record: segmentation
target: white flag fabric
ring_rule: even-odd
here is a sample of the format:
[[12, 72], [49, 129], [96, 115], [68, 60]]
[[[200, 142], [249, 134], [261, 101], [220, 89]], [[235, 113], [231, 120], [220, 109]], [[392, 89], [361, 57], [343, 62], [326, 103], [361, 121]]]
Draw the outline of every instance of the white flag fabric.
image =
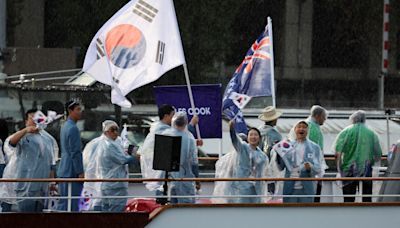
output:
[[130, 144], [129, 142], [128, 135], [127, 126], [125, 123], [124, 125], [120, 135], [121, 139], [121, 143], [124, 149], [127, 148], [128, 148], [129, 144]]
[[156, 80], [169, 70], [185, 63], [184, 55], [177, 21], [174, 6], [172, 0], [132, 0], [122, 8], [105, 23], [97, 33], [91, 42], [85, 57], [84, 65], [82, 70], [90, 75], [98, 81], [105, 84], [112, 86], [112, 103], [117, 104], [123, 107], [131, 107], [130, 103], [125, 97], [128, 93], [137, 88]]
[[251, 99], [251, 97], [245, 94], [240, 94], [236, 92], [231, 92], [230, 96], [228, 98], [232, 100], [232, 101], [239, 109], [243, 109]]
[[54, 121], [59, 119], [64, 116], [62, 114], [58, 114], [54, 111], [48, 110], [47, 115], [46, 117], [41, 111], [34, 112], [33, 121], [39, 129], [45, 129], [48, 125]]

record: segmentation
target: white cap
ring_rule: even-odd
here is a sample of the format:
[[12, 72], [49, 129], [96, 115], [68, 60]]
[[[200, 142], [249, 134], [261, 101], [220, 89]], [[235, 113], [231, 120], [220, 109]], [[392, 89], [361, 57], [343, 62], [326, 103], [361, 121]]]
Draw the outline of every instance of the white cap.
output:
[[112, 126], [114, 126], [118, 127], [117, 123], [114, 121], [110, 120], [106, 120], [102, 123], [102, 128], [104, 133], [105, 132], [109, 130]]

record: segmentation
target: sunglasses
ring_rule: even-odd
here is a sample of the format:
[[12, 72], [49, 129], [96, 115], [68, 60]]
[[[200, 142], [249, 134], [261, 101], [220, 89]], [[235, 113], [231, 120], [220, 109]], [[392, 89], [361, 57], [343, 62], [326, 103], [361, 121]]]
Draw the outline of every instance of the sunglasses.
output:
[[118, 132], [119, 130], [120, 129], [116, 127], [112, 127], [108, 130], [111, 132]]

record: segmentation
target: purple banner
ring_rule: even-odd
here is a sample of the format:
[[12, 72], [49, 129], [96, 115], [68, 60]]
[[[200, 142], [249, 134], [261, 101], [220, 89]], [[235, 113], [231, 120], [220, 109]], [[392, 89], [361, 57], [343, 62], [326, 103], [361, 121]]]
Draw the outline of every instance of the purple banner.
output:
[[174, 106], [177, 111], [182, 111], [187, 113], [189, 121], [195, 113], [199, 116], [199, 120], [200, 134], [202, 138], [222, 138], [222, 126], [221, 109], [222, 105], [221, 88], [221, 84], [214, 84], [210, 85], [193, 85], [191, 86], [193, 94], [195, 106], [194, 111], [191, 107], [188, 93], [187, 86], [158, 86], [154, 87], [154, 91], [158, 108], [163, 104], [169, 104]]

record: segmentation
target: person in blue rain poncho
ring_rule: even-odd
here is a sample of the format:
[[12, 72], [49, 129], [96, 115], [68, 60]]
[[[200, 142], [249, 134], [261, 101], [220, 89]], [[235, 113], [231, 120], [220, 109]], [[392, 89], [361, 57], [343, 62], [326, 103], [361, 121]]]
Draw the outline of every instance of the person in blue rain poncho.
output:
[[[172, 116], [173, 117], [175, 113], [175, 107], [166, 104], [159, 107], [158, 111], [159, 121], [152, 125], [148, 134], [145, 139], [144, 143], [139, 149], [137, 153], [140, 157], [141, 172], [143, 178], [163, 178], [162, 171], [152, 169], [153, 165], [154, 152], [155, 134], [160, 134], [167, 129], [171, 127]], [[144, 184], [149, 191], [155, 191], [155, 195], [162, 195], [163, 189], [162, 184], [158, 182], [148, 182]]]
[[[119, 135], [119, 126], [113, 121], [106, 121], [103, 125], [103, 132], [105, 136], [100, 139], [95, 153], [97, 154], [97, 170], [100, 179], [128, 178], [128, 166], [127, 164], [135, 161], [135, 157], [132, 156], [125, 153], [120, 141], [117, 139]], [[100, 190], [103, 197], [118, 196], [128, 196], [128, 182], [101, 182]], [[121, 212], [125, 209], [127, 198], [104, 198], [101, 200], [102, 204], [102, 211]]]
[[[277, 154], [271, 151], [275, 144], [282, 140], [282, 135], [278, 131], [276, 126], [277, 124], [278, 118], [282, 115], [282, 111], [272, 106], [268, 106], [262, 110], [262, 114], [258, 115], [258, 119], [264, 122], [264, 124], [258, 128], [261, 134], [261, 139], [259, 144], [259, 148], [268, 156], [269, 162], [267, 165], [265, 176], [268, 177], [275, 177], [275, 178], [284, 176], [283, 172], [279, 171], [276, 165], [276, 160]], [[275, 182], [268, 182], [268, 187], [266, 190], [266, 194], [273, 194], [276, 192], [280, 191], [279, 185]]]
[[260, 142], [259, 144], [259, 148], [263, 150], [269, 158], [271, 158], [270, 153], [271, 150], [273, 146], [277, 143], [282, 140], [282, 138], [281, 134], [277, 131], [276, 126], [278, 119], [282, 114], [283, 113], [279, 110], [271, 106], [267, 106], [269, 107], [264, 108], [262, 112], [258, 117], [260, 120], [265, 122], [263, 125], [258, 128], [260, 130], [261, 136]]
[[[188, 120], [186, 113], [180, 112], [176, 112], [172, 119], [172, 128], [166, 130], [162, 132], [163, 135], [174, 136], [178, 136], [182, 137], [180, 159], [180, 165], [179, 172], [171, 172], [170, 174], [172, 178], [194, 178], [198, 172], [198, 153], [196, 145], [196, 141], [191, 133], [187, 130]], [[190, 195], [195, 195], [195, 184], [192, 180], [191, 182], [171, 182], [171, 195], [185, 196]], [[195, 203], [195, 198], [172, 198], [170, 203]]]
[[[283, 140], [274, 146], [273, 149], [279, 156], [278, 160], [279, 166], [282, 170], [285, 170], [285, 177], [297, 178], [313, 178], [321, 172], [320, 147], [316, 144], [307, 138], [308, 130], [308, 123], [305, 121], [300, 121], [295, 124], [287, 139]], [[283, 192], [284, 195], [315, 195], [316, 190], [314, 181], [284, 181]], [[314, 197], [284, 197], [282, 202], [289, 203], [296, 203], [300, 202], [305, 203], [310, 203], [314, 201]]]
[[[266, 166], [268, 163], [268, 158], [262, 150], [258, 147], [261, 135], [257, 128], [250, 128], [247, 135], [247, 142], [238, 137], [234, 128], [234, 121], [229, 122], [231, 140], [235, 150], [229, 153], [222, 158], [224, 162], [218, 164], [218, 172], [216, 169], [216, 177], [250, 178], [261, 178], [265, 173]], [[233, 182], [221, 183], [217, 183], [214, 190], [214, 195], [263, 195], [265, 190], [265, 181], [231, 181]], [[240, 197], [238, 198], [229, 198], [228, 200], [216, 201], [214, 202], [245, 203], [259, 203], [265, 201], [259, 197]]]
[[[87, 143], [82, 153], [83, 159], [83, 164], [85, 172], [84, 174], [86, 179], [100, 179], [100, 174], [98, 169], [97, 160], [98, 155], [97, 150], [99, 143], [107, 137], [103, 132], [102, 135], [98, 137], [93, 139]], [[101, 182], [85, 182], [83, 186], [82, 193], [82, 197], [83, 197], [80, 201], [80, 211], [102, 211], [102, 202], [100, 198], [96, 198], [102, 196], [100, 188], [101, 186]], [[115, 140], [123, 146], [124, 150], [126, 150], [130, 143], [121, 139], [121, 137], [119, 137]], [[102, 129], [104, 129], [111, 124], [112, 125], [116, 123], [113, 121], [107, 120], [102, 123]]]
[[[33, 119], [34, 114], [38, 111], [35, 109], [31, 109], [25, 114], [26, 121], [25, 123], [26, 127], [10, 136], [5, 140], [4, 149], [8, 162], [4, 172], [4, 178], [53, 178], [58, 151], [58, 146], [55, 139], [43, 129], [37, 127]], [[20, 197], [16, 201], [11, 200], [6, 203], [17, 204], [19, 212], [41, 212], [45, 207], [43, 199], [23, 199], [22, 197], [40, 197], [47, 196], [49, 186], [49, 182], [19, 182], [15, 183], [3, 183], [0, 189], [2, 196], [15, 196]]]

